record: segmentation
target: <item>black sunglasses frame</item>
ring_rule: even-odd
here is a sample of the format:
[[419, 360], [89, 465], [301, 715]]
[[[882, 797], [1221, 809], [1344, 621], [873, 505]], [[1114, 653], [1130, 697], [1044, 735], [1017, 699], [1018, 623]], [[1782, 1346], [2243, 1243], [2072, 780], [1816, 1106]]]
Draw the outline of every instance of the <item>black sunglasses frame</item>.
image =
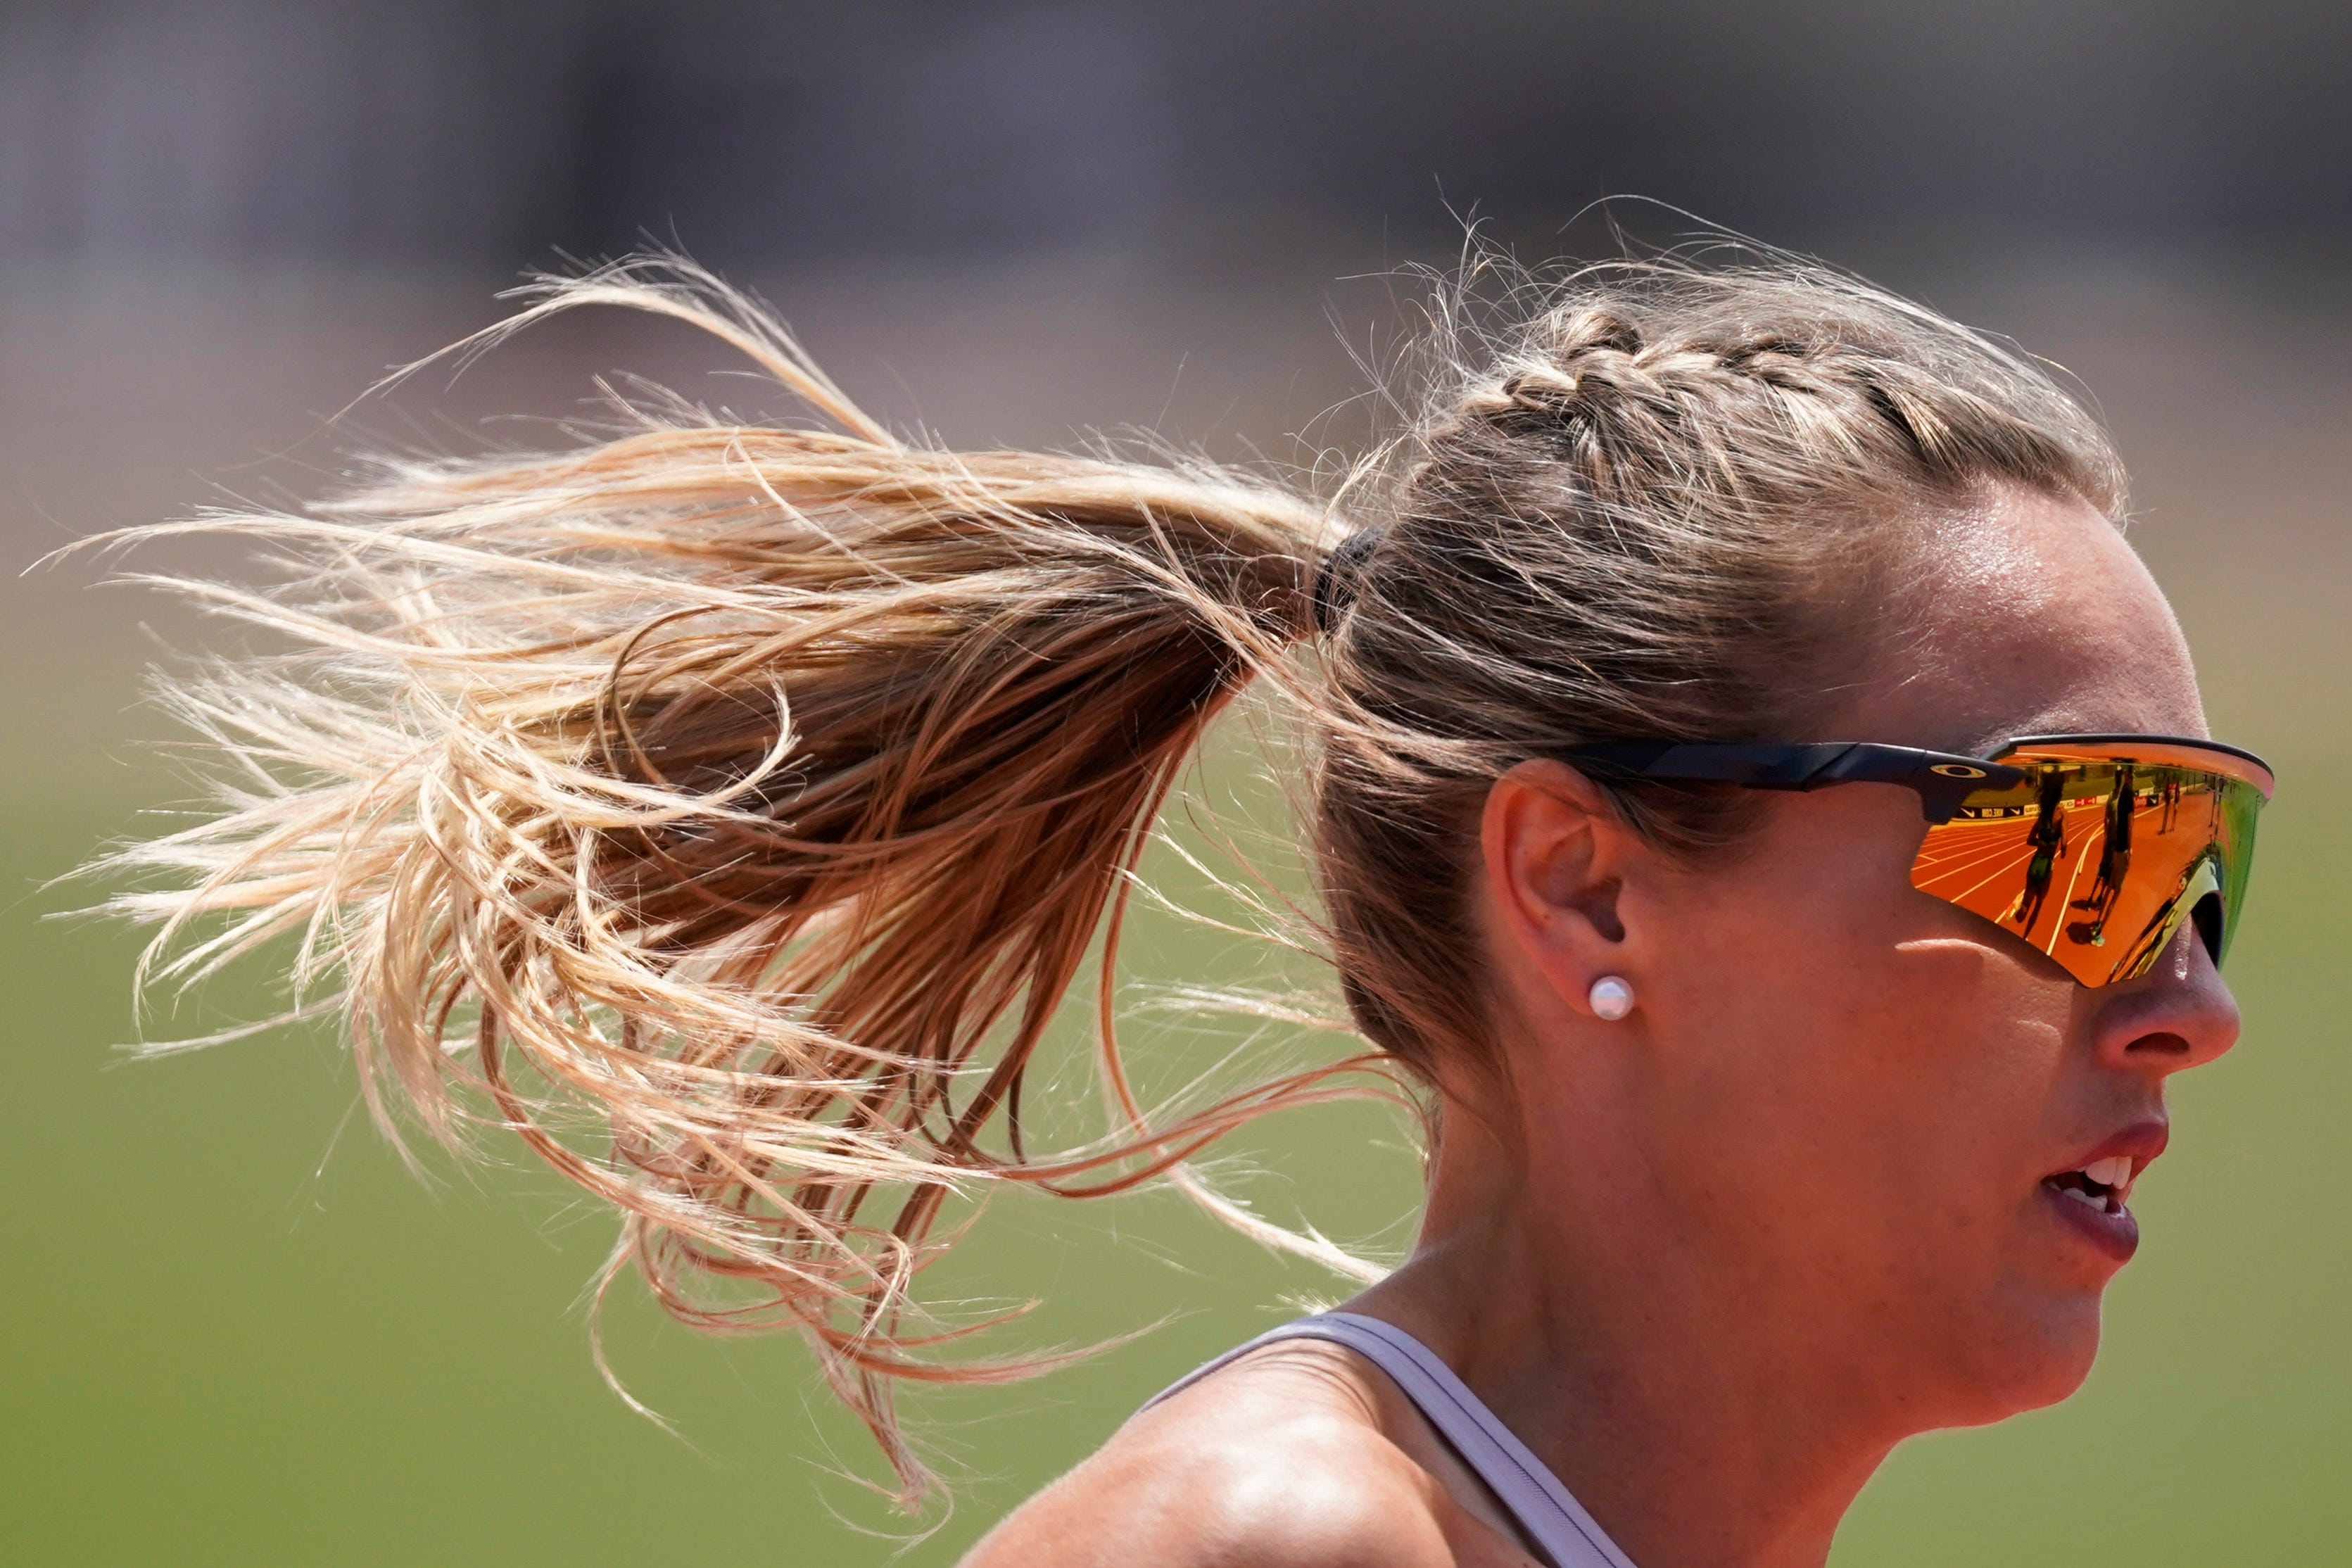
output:
[[2093, 746], [2157, 744], [2209, 751], [2252, 762], [2268, 771], [2268, 764], [2251, 752], [2207, 740], [2147, 734], [2068, 734], [2020, 737], [2005, 742], [1980, 757], [1877, 742], [1681, 742], [1663, 740], [1596, 742], [1568, 748], [1555, 755], [1605, 780], [1642, 779], [1682, 783], [1717, 783], [1741, 788], [1803, 792], [1854, 782], [1898, 784], [1917, 793], [1927, 822], [1938, 826], [1953, 819], [1969, 795], [1981, 790], [2011, 788], [2030, 781], [2032, 772], [1995, 759], [2036, 745]]

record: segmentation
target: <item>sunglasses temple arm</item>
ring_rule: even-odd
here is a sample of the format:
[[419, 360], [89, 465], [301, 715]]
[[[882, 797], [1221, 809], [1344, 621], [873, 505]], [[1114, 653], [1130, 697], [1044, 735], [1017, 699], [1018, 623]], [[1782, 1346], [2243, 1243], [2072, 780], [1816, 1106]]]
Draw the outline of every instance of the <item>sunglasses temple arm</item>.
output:
[[1953, 819], [1969, 796], [1980, 791], [2012, 789], [2032, 776], [2026, 770], [1975, 758], [1879, 743], [1856, 743], [1822, 767], [1800, 787], [1809, 790], [1843, 783], [1867, 782], [1896, 784], [1910, 788], [1919, 796], [1924, 816], [1930, 824], [1940, 825]]
[[1980, 759], [1880, 743], [1840, 742], [1790, 744], [1633, 742], [1601, 742], [1570, 749], [1567, 758], [1611, 773], [1664, 781], [1722, 783], [1748, 788], [1804, 792], [1846, 783], [1865, 782], [1896, 784], [1914, 789], [1930, 823], [1948, 822], [1969, 794], [1985, 788], [2012, 788], [2031, 776], [2023, 770]]

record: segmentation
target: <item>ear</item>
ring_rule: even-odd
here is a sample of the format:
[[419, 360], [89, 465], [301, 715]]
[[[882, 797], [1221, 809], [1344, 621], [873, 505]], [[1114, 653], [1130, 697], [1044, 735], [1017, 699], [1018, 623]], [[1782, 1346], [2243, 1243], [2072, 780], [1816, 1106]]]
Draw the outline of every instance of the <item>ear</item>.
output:
[[1578, 1012], [1590, 1012], [1590, 987], [1603, 974], [1624, 973], [1621, 897], [1626, 874], [1644, 847], [1601, 790], [1588, 776], [1556, 760], [1530, 760], [1506, 772], [1490, 789], [1481, 820], [1481, 841], [1493, 935], [1507, 950], [1496, 955], [1505, 967], [1540, 985]]

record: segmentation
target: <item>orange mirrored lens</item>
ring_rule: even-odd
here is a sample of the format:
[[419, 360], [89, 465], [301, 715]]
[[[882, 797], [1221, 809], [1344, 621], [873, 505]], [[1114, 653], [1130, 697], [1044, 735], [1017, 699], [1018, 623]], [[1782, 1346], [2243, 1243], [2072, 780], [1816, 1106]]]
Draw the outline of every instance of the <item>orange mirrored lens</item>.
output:
[[1930, 826], [1914, 864], [1913, 885], [1992, 921], [2051, 955], [2082, 984], [2096, 986], [2146, 973], [2188, 919], [2210, 898], [2208, 942], [2218, 963], [2234, 929], [2250, 867], [2255, 816], [2273, 787], [2266, 770], [2227, 755], [2184, 746], [2137, 746], [2127, 751], [2028, 744], [1997, 759], [2028, 772], [2023, 784], [1969, 795], [1952, 821]]

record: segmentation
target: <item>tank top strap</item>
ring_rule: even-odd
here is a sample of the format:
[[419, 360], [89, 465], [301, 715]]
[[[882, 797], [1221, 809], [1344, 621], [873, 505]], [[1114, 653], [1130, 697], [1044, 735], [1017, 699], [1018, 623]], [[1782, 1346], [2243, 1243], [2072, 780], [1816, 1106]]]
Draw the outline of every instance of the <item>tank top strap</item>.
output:
[[1332, 1311], [1282, 1325], [1210, 1362], [1153, 1397], [1143, 1407], [1147, 1410], [1260, 1347], [1287, 1340], [1314, 1339], [1342, 1344], [1378, 1365], [1483, 1481], [1557, 1568], [1636, 1568], [1564, 1486], [1434, 1353], [1407, 1332], [1377, 1318]]

